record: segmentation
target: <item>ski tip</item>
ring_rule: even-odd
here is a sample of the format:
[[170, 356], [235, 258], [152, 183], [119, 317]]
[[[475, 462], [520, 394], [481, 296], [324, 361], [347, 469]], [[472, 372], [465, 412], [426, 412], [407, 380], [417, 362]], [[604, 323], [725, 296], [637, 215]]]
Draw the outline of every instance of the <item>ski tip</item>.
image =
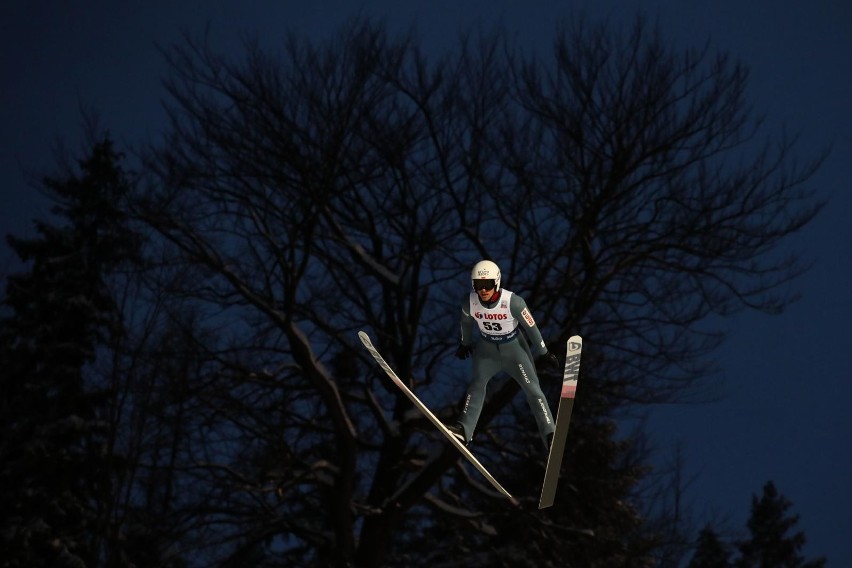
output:
[[583, 344], [583, 340], [581, 336], [577, 335], [573, 335], [566, 342], [569, 350], [576, 350], [581, 348]]

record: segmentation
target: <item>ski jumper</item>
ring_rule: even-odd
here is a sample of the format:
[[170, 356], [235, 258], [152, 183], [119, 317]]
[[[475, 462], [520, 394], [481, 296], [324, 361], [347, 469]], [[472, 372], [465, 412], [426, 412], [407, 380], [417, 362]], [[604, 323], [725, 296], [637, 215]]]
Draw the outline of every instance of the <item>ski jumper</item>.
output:
[[462, 305], [461, 326], [461, 344], [473, 347], [473, 378], [466, 394], [462, 411], [459, 421], [465, 431], [466, 440], [471, 440], [483, 407], [487, 385], [491, 378], [502, 370], [515, 379], [524, 392], [543, 441], [554, 431], [554, 422], [548, 403], [541, 389], [533, 360], [533, 351], [536, 357], [546, 354], [547, 348], [539, 330], [524, 300], [510, 291], [501, 288], [495, 301], [483, 305], [476, 292], [471, 292]]

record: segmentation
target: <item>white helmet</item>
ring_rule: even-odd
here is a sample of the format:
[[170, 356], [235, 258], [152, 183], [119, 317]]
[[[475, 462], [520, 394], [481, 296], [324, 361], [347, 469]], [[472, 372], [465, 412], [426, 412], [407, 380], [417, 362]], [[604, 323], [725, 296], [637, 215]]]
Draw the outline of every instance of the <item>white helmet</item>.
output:
[[473, 267], [471, 274], [472, 286], [476, 292], [477, 286], [477, 281], [487, 280], [492, 281], [495, 289], [498, 293], [500, 289], [501, 274], [499, 268], [494, 262], [487, 260], [482, 260]]

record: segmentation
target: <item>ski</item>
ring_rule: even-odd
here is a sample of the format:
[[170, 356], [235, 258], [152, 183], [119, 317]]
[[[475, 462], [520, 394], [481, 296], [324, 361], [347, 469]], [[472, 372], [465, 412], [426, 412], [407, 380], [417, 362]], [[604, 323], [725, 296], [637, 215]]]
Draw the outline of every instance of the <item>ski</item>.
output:
[[548, 457], [539, 505], [539, 510], [553, 505], [569, 428], [579, 373], [582, 348], [582, 339], [578, 334], [569, 338], [567, 342], [567, 351], [561, 392], [554, 433]]
[[456, 448], [489, 482], [497, 491], [508, 498], [514, 505], [518, 505], [518, 501], [494, 478], [478, 460], [443, 424], [418, 398], [395, 373], [373, 345], [368, 335], [363, 331], [359, 331], [358, 336], [365, 347], [394, 383], [411, 401], [444, 435]]

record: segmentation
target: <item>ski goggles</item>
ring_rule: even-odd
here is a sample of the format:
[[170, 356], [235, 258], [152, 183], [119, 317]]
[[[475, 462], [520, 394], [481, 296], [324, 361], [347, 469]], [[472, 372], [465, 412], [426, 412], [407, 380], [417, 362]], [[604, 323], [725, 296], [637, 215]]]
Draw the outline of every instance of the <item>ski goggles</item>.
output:
[[482, 279], [480, 280], [473, 280], [473, 287], [475, 291], [486, 290], [491, 290], [495, 288], [496, 284], [495, 279]]

